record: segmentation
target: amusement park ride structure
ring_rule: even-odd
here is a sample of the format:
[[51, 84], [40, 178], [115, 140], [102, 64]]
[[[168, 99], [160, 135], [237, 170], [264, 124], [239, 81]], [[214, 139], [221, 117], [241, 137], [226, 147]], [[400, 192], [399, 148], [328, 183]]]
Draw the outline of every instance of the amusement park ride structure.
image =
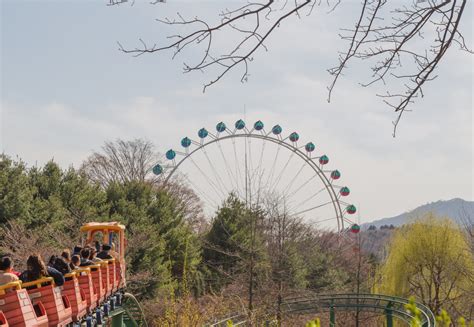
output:
[[[162, 177], [164, 184], [171, 183], [176, 175], [182, 176], [200, 197], [206, 207], [216, 199], [210, 199], [209, 195], [220, 197], [220, 202], [231, 193], [237, 194], [249, 206], [261, 206], [261, 197], [270, 194], [275, 194], [290, 204], [295, 202], [290, 215], [311, 219], [317, 216], [316, 223], [329, 223], [328, 227], [343, 234], [359, 226], [348, 217], [356, 213], [356, 206], [342, 200], [350, 194], [350, 188], [337, 184], [341, 177], [341, 172], [336, 169], [328, 170], [329, 157], [325, 154], [316, 155], [316, 144], [312, 142], [302, 143], [298, 132], [293, 132], [284, 137], [282, 127], [278, 124], [266, 130], [263, 122], [259, 120], [249, 127], [239, 118], [231, 128], [222, 121], [215, 125], [215, 133], [203, 128], [197, 132], [198, 140], [185, 136], [180, 142], [181, 150], [169, 149], [165, 154], [165, 162], [156, 164], [153, 169], [154, 174]], [[261, 143], [261, 148], [252, 155], [252, 141]], [[204, 165], [196, 163], [195, 159], [200, 153], [203, 158]], [[183, 167], [188, 161], [194, 166], [194, 171]], [[287, 150], [287, 155], [282, 159], [281, 149]], [[276, 149], [272, 154], [269, 144], [276, 145]], [[214, 157], [210, 159], [211, 147], [214, 146]], [[239, 139], [241, 143], [240, 153], [236, 145]], [[198, 176], [202, 178], [197, 182], [192, 180]], [[299, 163], [294, 161], [294, 157], [299, 159]], [[295, 201], [303, 197], [304, 201]], [[206, 183], [208, 187], [202, 191]], [[219, 207], [219, 202], [213, 209]], [[286, 177], [287, 183], [283, 183]], [[324, 211], [328, 207], [332, 208]]]
[[[290, 176], [287, 184], [279, 189], [286, 196], [302, 193], [312, 195], [300, 203], [307, 205], [309, 200], [317, 199], [318, 195], [325, 192], [327, 200], [312, 203], [309, 207], [300, 208], [297, 204], [291, 214], [305, 218], [319, 217], [319, 221], [333, 221], [332, 227], [344, 238], [359, 233], [361, 227], [348, 217], [356, 213], [356, 206], [341, 200], [350, 194], [349, 187], [336, 184], [342, 174], [336, 169], [330, 170], [324, 169], [330, 160], [326, 154], [315, 155], [316, 146], [313, 142], [299, 143], [300, 137], [296, 131], [282, 137], [282, 126], [276, 125], [266, 132], [263, 122], [257, 121], [249, 129], [243, 120], [239, 119], [230, 130], [223, 121], [217, 124], [215, 134], [202, 127], [197, 133], [199, 140], [184, 137], [181, 141], [182, 152], [171, 149], [166, 152], [166, 163], [158, 163], [153, 168], [153, 173], [162, 178], [163, 185], [168, 186], [181, 169], [180, 174], [204, 201], [211, 200], [211, 192], [222, 200], [231, 193], [237, 194], [248, 206], [260, 205], [259, 200], [262, 192], [279, 192], [277, 187], [286, 176]], [[65, 276], [66, 282], [61, 288], [55, 285], [53, 279], [49, 277], [26, 283], [15, 282], [0, 286], [0, 327], [93, 326], [133, 327], [146, 326], [146, 321], [139, 303], [134, 296], [126, 292], [125, 227], [117, 222], [100, 223], [90, 222], [81, 227], [80, 231], [85, 234], [83, 245], [92, 244], [96, 241], [110, 245], [116, 253], [114, 259], [104, 260], [94, 265], [80, 268]], [[393, 316], [407, 322], [413, 317], [404, 308], [408, 300], [395, 297], [373, 294], [314, 294], [314, 296], [288, 298], [283, 302], [284, 312], [291, 314], [329, 311], [331, 327], [335, 326], [336, 311], [370, 311], [386, 315], [386, 327], [393, 327]], [[234, 326], [247, 325], [247, 315], [237, 314], [209, 324], [209, 326], [226, 326], [231, 319]], [[422, 313], [422, 327], [437, 326], [433, 313], [425, 306], [417, 304]], [[211, 161], [207, 149], [216, 144], [221, 168], [228, 179], [224, 183], [224, 177], [219, 175], [215, 158]], [[262, 166], [266, 143], [275, 144], [278, 148], [270, 158], [268, 170]], [[286, 170], [295, 154], [302, 162], [301, 168], [294, 174], [287, 174]], [[251, 139], [261, 141], [262, 147], [258, 152], [259, 159], [256, 164], [252, 160]], [[282, 147], [290, 152], [289, 159], [284, 160], [279, 173], [275, 170]], [[194, 157], [202, 153], [208, 163], [207, 169], [195, 163]], [[236, 140], [244, 140], [244, 156], [237, 156]], [[304, 167], [312, 173], [305, 176], [300, 186], [293, 188], [294, 182], [301, 178]], [[188, 160], [195, 166], [194, 172], [187, 172], [183, 168]], [[265, 183], [259, 183], [255, 193], [255, 180], [261, 180], [264, 173], [268, 175]], [[233, 147], [226, 153], [221, 143], [230, 141]], [[313, 212], [325, 207], [332, 208], [324, 212], [329, 218]], [[201, 182], [192, 181], [193, 174], [202, 176]], [[312, 188], [313, 180], [319, 180], [319, 186]], [[210, 177], [205, 170], [213, 172]], [[207, 189], [201, 186], [208, 183]]]
[[90, 222], [82, 226], [80, 231], [85, 233], [84, 245], [99, 241], [103, 244], [108, 244], [115, 247], [116, 255], [114, 259], [103, 260], [93, 265], [78, 268], [65, 276], [65, 283], [61, 287], [56, 286], [52, 278], [48, 277], [25, 283], [19, 281], [0, 286], [0, 327], [14, 326], [25, 327], [68, 326], [97, 326], [130, 327], [147, 326], [140, 305], [134, 296], [124, 291], [126, 286], [125, 237], [125, 227], [117, 222], [99, 223]]

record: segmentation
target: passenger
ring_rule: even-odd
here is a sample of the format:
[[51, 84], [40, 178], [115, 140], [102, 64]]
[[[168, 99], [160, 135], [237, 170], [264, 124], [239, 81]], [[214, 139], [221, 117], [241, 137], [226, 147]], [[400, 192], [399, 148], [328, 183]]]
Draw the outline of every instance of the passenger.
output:
[[61, 256], [64, 260], [65, 261], [69, 264], [71, 261], [71, 254], [69, 249], [64, 249], [62, 253], [61, 252]]
[[97, 252], [95, 248], [90, 248], [90, 253], [89, 260], [95, 263], [98, 262], [102, 261], [103, 260], [95, 256]]
[[81, 260], [80, 265], [81, 267], [93, 265], [94, 264], [93, 262], [89, 260], [90, 253], [90, 249], [88, 248], [83, 248], [81, 251]]
[[54, 267], [55, 262], [57, 257], [56, 255], [52, 255], [49, 260], [48, 262], [48, 266], [50, 267]]
[[58, 271], [52, 267], [47, 267], [42, 260], [40, 255], [31, 255], [27, 261], [27, 269], [21, 274], [20, 279], [24, 282], [29, 282], [45, 277], [52, 277], [54, 281], [57, 286], [62, 286], [64, 283], [64, 276]]
[[74, 270], [80, 267], [81, 260], [79, 255], [73, 255], [69, 264], [70, 268], [73, 270]]
[[6, 256], [0, 259], [0, 285], [6, 284], [11, 282], [18, 281], [19, 277], [12, 273], [13, 269], [13, 262], [10, 257]]
[[103, 244], [102, 247], [102, 251], [97, 254], [97, 257], [104, 260], [110, 259], [114, 259], [113, 258], [110, 254], [111, 246], [106, 244]]
[[81, 249], [82, 251], [82, 247], [80, 246], [75, 246], [73, 250], [73, 255], [80, 255]]
[[63, 257], [56, 257], [53, 267], [64, 275], [67, 274], [71, 272], [71, 267], [70, 269], [69, 265]]
[[110, 253], [109, 253], [114, 259], [119, 260], [119, 255], [117, 251], [116, 253], [116, 247], [115, 243], [112, 243], [112, 247]]

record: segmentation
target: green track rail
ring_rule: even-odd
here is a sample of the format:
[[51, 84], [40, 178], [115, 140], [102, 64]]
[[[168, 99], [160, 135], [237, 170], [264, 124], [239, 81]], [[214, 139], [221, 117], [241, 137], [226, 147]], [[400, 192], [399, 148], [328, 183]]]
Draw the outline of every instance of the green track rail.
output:
[[111, 311], [107, 317], [104, 317], [104, 324], [98, 326], [126, 327], [147, 327], [147, 322], [146, 322], [144, 313], [140, 304], [133, 294], [127, 293], [122, 294], [122, 301], [121, 306], [118, 306], [115, 310]]
[[[337, 312], [346, 311], [373, 312], [386, 316], [386, 323], [387, 327], [393, 326], [393, 318], [395, 317], [405, 322], [409, 325], [413, 315], [405, 309], [405, 305], [409, 303], [408, 299], [392, 296], [377, 294], [325, 294], [321, 295], [313, 294], [299, 297], [286, 298], [282, 304], [282, 309], [285, 314], [312, 314], [329, 311], [330, 315], [330, 326], [335, 326], [336, 316]], [[436, 320], [434, 315], [430, 309], [421, 303], [415, 303], [421, 312], [421, 323], [423, 327], [436, 327]], [[233, 315], [212, 323], [207, 326], [212, 327], [216, 327], [227, 326], [227, 321], [232, 321], [233, 325], [242, 326], [246, 324], [247, 317], [242, 314], [233, 314]]]

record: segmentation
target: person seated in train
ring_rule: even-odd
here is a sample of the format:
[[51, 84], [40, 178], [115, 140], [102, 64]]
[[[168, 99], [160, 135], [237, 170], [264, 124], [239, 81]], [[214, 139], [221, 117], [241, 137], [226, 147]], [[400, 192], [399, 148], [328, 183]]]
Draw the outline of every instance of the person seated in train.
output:
[[120, 257], [118, 252], [116, 252], [116, 244], [114, 243], [112, 243], [110, 252], [109, 253], [114, 259], [118, 260]]
[[71, 261], [71, 253], [69, 249], [64, 249], [62, 253], [61, 252], [61, 257], [63, 258], [65, 262], [69, 264]]
[[80, 265], [81, 267], [93, 265], [95, 263], [90, 260], [89, 261], [90, 253], [90, 249], [86, 247], [82, 249], [80, 255], [81, 253], [81, 260]]
[[57, 286], [62, 286], [65, 280], [63, 274], [52, 267], [47, 267], [42, 260], [40, 255], [31, 255], [27, 260], [27, 269], [20, 275], [20, 279], [24, 282], [30, 282], [45, 277], [52, 277], [54, 281]]
[[76, 246], [73, 248], [73, 252], [72, 255], [79, 255], [80, 257], [80, 253], [83, 248], [80, 246]]
[[79, 255], [73, 255], [71, 258], [71, 263], [70, 261], [69, 265], [72, 271], [80, 267], [81, 260]]
[[96, 256], [97, 252], [95, 248], [96, 247], [91, 247], [90, 249], [90, 253], [89, 260], [95, 263], [98, 262], [102, 261], [102, 259], [101, 259]]
[[71, 269], [66, 261], [62, 256], [58, 256], [55, 260], [52, 267], [59, 271], [60, 272], [64, 275], [70, 273], [71, 271]]
[[7, 284], [11, 282], [17, 281], [20, 279], [16, 275], [12, 273], [13, 269], [13, 262], [11, 258], [7, 256], [0, 258], [0, 285], [2, 285]]
[[97, 255], [98, 258], [105, 260], [109, 259], [113, 259], [112, 255], [109, 253], [111, 249], [111, 246], [107, 244], [103, 244], [102, 246], [101, 253], [100, 251]]
[[[13, 274], [17, 276], [19, 279], [19, 277], [21, 274], [21, 272], [17, 271], [13, 266], [11, 270], [9, 273]], [[14, 259], [10, 259], [13, 257], [13, 255], [9, 253], [5, 253], [1, 255], [0, 256], [0, 261], [5, 257], [11, 258], [9, 259], [12, 260]]]
[[52, 267], [54, 267], [54, 264], [57, 257], [56, 255], [52, 255], [49, 260], [47, 266]]

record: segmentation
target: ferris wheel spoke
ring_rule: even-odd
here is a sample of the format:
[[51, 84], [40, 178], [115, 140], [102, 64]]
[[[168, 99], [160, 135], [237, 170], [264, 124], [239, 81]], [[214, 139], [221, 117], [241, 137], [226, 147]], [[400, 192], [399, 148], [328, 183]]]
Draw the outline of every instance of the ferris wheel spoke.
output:
[[185, 178], [185, 179], [193, 188], [201, 197], [202, 195], [202, 199], [206, 199], [206, 201], [209, 201], [214, 209], [217, 210], [219, 206], [218, 205], [212, 198], [205, 193], [207, 192], [202, 191], [196, 184], [192, 182], [186, 174], [181, 175]]
[[308, 184], [315, 178], [320, 175], [316, 174], [315, 174], [310, 178], [308, 179], [294, 191], [290, 193], [290, 189], [288, 189], [287, 196], [291, 197], [292, 196], [296, 194]]
[[267, 180], [264, 186], [264, 189], [267, 189], [267, 187], [270, 181], [273, 177], [274, 172], [276, 164], [281, 148], [279, 146], [276, 152], [275, 157], [273, 161], [271, 169]]
[[219, 151], [223, 159], [226, 171], [230, 181], [231, 187], [233, 191], [237, 192], [239, 197], [241, 196], [238, 186], [234, 183], [236, 183], [235, 180], [236, 179], [233, 175], [232, 171], [226, 157], [223, 152], [220, 142], [218, 140], [217, 144], [219, 149]]
[[[218, 173], [208, 155], [205, 149], [202, 150], [211, 168], [212, 172], [213, 171], [216, 183], [216, 184], [219, 188], [220, 191], [227, 195], [230, 193], [227, 188], [225, 184]], [[223, 191], [222, 187], [225, 188], [225, 191]]]
[[285, 194], [290, 190], [291, 190], [291, 188], [307, 164], [304, 162], [301, 166], [301, 167], [296, 174], [290, 181], [283, 189], [284, 190], [289, 190], [284, 192], [286, 193]]
[[259, 201], [259, 197], [261, 185], [262, 175], [263, 177], [263, 171], [261, 171], [261, 165], [266, 143], [265, 141], [261, 141], [263, 145], [260, 152], [260, 158], [256, 167], [252, 169], [252, 174], [250, 178], [252, 193], [253, 195], [253, 190], [257, 189], [257, 204]]
[[321, 194], [325, 189], [326, 191], [326, 186], [325, 186], [319, 190], [303, 200], [293, 207], [292, 211], [294, 210], [298, 210], [298, 208], [302, 205], [306, 203], [312, 199], [314, 199], [317, 195]]
[[275, 182], [270, 189], [272, 194], [273, 191], [274, 192], [279, 183], [280, 182], [284, 172], [293, 158], [295, 153], [293, 151], [292, 153], [282, 169], [277, 178]]
[[204, 172], [194, 161], [190, 156], [189, 159], [191, 162], [195, 167], [201, 174], [205, 179], [211, 187], [218, 197], [219, 197], [223, 196], [225, 199], [226, 195], [222, 193], [220, 195], [218, 189], [214, 184], [213, 182]]
[[248, 189], [249, 199], [250, 205], [252, 202], [253, 188], [252, 181], [252, 177], [254, 173], [253, 157], [252, 154], [251, 138], [247, 138], [248, 159], [248, 167], [249, 169], [247, 174], [248, 184]]
[[240, 188], [239, 184], [239, 180], [242, 184], [242, 175], [240, 171], [239, 162], [237, 154], [237, 152], [235, 144], [235, 139], [232, 139], [233, 150], [234, 156], [234, 161], [236, 169], [236, 172], [235, 176], [237, 177], [236, 181], [238, 189]]
[[329, 204], [335, 203], [333, 202], [335, 201], [331, 201], [327, 202], [323, 204], [319, 205], [306, 209], [303, 210], [295, 213], [293, 214], [296, 216], [300, 215], [300, 214], [308, 212], [316, 209], [321, 208]]

